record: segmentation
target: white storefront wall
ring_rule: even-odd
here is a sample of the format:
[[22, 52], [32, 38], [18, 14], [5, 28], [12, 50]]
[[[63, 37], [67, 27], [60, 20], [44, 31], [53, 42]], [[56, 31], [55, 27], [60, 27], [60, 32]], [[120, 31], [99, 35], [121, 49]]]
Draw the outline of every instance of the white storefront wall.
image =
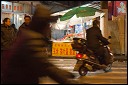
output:
[[[15, 24], [17, 29], [18, 29], [20, 25], [24, 22], [24, 16], [27, 15], [32, 16], [32, 13], [33, 15], [35, 5], [40, 4], [38, 1], [32, 1], [30, 2], [31, 1], [20, 1], [17, 3], [14, 1], [8, 2], [10, 1], [1, 1], [1, 25], [4, 18], [10, 18], [12, 23], [14, 23]], [[33, 3], [32, 5], [31, 2]], [[28, 2], [30, 3], [26, 3]]]
[[12, 10], [12, 3], [11, 2], [1, 1], [1, 25], [3, 23], [3, 19], [6, 18], [10, 18], [12, 22], [12, 13], [13, 15]]

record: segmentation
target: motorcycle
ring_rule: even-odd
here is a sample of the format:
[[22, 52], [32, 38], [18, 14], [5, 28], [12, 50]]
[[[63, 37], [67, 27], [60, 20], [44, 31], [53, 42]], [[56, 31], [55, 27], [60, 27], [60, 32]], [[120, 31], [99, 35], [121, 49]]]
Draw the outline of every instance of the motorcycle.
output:
[[[104, 46], [105, 51], [104, 55], [105, 55], [104, 57], [98, 56], [96, 56], [94, 52], [91, 50], [87, 48], [86, 40], [81, 38], [73, 38], [73, 41], [71, 45], [74, 51], [75, 50], [77, 52], [76, 56], [77, 62], [74, 68], [74, 71], [78, 71], [81, 76], [85, 76], [88, 72], [89, 71], [93, 71], [93, 72], [97, 70], [101, 70], [101, 69], [105, 71], [106, 72], [112, 71], [111, 70], [112, 64], [114, 60], [114, 57], [108, 45], [100, 44]], [[108, 39], [111, 39], [111, 36], [109, 36]], [[101, 62], [102, 61], [104, 62]]]

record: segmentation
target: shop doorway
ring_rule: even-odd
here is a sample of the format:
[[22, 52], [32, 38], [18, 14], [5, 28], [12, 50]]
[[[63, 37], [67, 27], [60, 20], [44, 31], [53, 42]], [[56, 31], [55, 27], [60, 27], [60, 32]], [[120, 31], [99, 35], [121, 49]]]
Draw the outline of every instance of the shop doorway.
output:
[[19, 28], [22, 24], [24, 21], [24, 15], [22, 14], [14, 14], [14, 24], [15, 24], [17, 29], [19, 29]]

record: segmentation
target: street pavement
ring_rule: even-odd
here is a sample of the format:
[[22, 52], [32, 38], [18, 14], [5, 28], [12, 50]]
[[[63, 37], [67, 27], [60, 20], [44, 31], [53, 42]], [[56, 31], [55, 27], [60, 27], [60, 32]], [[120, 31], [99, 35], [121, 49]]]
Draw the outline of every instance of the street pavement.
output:
[[86, 77], [84, 76], [77, 78], [81, 81], [85, 81], [86, 83], [97, 84], [127, 84], [127, 62], [121, 62], [115, 61], [117, 62], [114, 62], [112, 67], [112, 71], [110, 72], [105, 73], [103, 70], [95, 71], [97, 72], [92, 72], [88, 73], [88, 75]]
[[115, 57], [115, 61], [127, 61], [127, 56], [123, 55], [118, 55], [120, 54], [116, 55], [118, 54], [114, 55]]
[[[127, 58], [124, 56], [114, 56], [116, 57], [114, 62], [112, 66], [112, 71], [110, 72], [105, 73], [103, 70], [98, 70], [94, 72], [88, 72], [86, 76], [80, 76], [78, 72], [77, 71], [73, 71], [73, 69], [75, 65], [77, 60], [76, 59], [68, 58], [50, 58], [49, 61], [56, 65], [59, 68], [64, 69], [74, 74], [76, 78], [75, 79], [85, 83], [96, 84], [127, 84]], [[40, 84], [58, 84], [58, 83], [51, 79], [52, 78], [46, 77], [41, 77], [40, 80]]]

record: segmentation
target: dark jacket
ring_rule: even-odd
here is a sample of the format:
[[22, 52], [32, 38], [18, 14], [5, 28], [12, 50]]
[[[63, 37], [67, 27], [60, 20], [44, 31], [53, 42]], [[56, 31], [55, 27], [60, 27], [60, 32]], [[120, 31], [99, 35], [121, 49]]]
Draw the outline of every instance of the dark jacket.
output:
[[17, 33], [17, 30], [15, 24], [10, 25], [13, 27], [16, 33]]
[[14, 39], [15, 41], [16, 34], [14, 28], [13, 28], [10, 26], [7, 27], [3, 24], [1, 24], [1, 50], [8, 50], [13, 43]]
[[16, 39], [16, 42], [10, 51], [10, 52], [6, 53], [9, 54], [5, 56], [2, 61], [2, 83], [15, 84], [37, 84], [39, 83], [38, 78], [46, 75], [50, 77], [56, 81], [60, 83], [66, 83], [67, 79], [75, 76], [72, 74], [64, 70], [59, 69], [53, 64], [48, 61], [48, 56], [52, 56], [49, 54], [48, 55], [47, 48], [48, 44], [45, 38], [42, 34], [29, 30], [24, 29], [23, 31], [22, 29], [23, 35], [18, 36], [18, 39]]
[[30, 28], [29, 25], [25, 24], [25, 22], [19, 27], [17, 35], [21, 34], [21, 30], [24, 29], [29, 29]]
[[88, 31], [86, 31], [87, 35], [86, 33], [87, 45], [88, 47], [95, 50], [99, 48], [100, 46], [100, 42], [98, 41], [100, 41], [105, 44], [107, 44], [105, 45], [109, 44], [108, 40], [102, 36], [100, 28], [96, 26], [97, 27], [92, 27], [86, 30]]
[[25, 24], [25, 22], [18, 28], [21, 29], [29, 29], [29, 25]]

